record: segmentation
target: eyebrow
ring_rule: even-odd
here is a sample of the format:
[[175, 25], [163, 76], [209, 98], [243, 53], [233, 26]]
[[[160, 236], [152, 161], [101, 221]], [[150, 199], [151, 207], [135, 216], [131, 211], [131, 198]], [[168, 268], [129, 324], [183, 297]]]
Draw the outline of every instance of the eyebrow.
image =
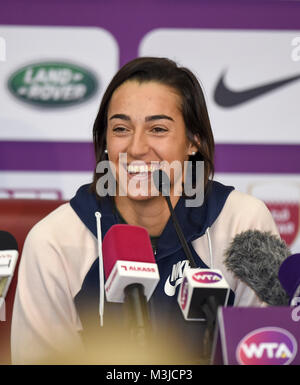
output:
[[154, 115], [146, 117], [145, 120], [146, 122], [150, 121], [159, 120], [165, 119], [173, 121], [175, 120], [169, 116], [161, 114], [159, 115]]
[[[171, 117], [163, 114], [158, 114], [160, 115], [155, 115], [147, 116], [145, 119], [146, 122], [152, 121], [165, 119], [173, 121], [175, 120]], [[115, 119], [119, 119], [127, 121], [131, 121], [131, 119], [128, 115], [124, 114], [115, 114], [108, 119], [110, 120]]]

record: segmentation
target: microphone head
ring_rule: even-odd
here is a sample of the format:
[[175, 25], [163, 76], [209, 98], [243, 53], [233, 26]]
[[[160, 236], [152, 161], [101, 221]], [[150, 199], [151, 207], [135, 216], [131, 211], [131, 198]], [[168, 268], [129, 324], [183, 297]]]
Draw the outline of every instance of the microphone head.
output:
[[18, 252], [18, 245], [16, 240], [14, 236], [10, 233], [6, 231], [0, 231], [0, 250], [17, 250]]
[[104, 237], [102, 245], [104, 270], [106, 279], [108, 278], [117, 260], [135, 262], [156, 263], [153, 252], [149, 235], [146, 229], [142, 227], [125, 224], [118, 224], [112, 226], [107, 232]]
[[249, 230], [235, 236], [229, 247], [225, 253], [225, 264], [228, 270], [234, 273], [235, 276], [252, 288], [252, 289], [262, 301], [274, 306], [279, 305], [287, 305], [289, 300], [279, 281], [278, 276], [279, 267], [282, 263], [291, 253], [283, 240], [269, 232], [263, 232], [256, 230]]
[[154, 184], [157, 190], [165, 196], [169, 196], [170, 194], [170, 180], [166, 172], [160, 169], [153, 171], [153, 178]]
[[295, 295], [297, 290], [300, 286], [300, 254], [295, 254], [290, 256], [285, 260], [284, 260], [279, 269], [278, 276], [281, 284], [288, 294], [291, 300]]

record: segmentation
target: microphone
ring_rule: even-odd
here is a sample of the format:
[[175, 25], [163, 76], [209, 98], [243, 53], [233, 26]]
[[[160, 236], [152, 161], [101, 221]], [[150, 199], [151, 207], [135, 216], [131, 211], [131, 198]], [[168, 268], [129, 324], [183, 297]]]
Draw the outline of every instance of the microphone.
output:
[[183, 280], [179, 291], [177, 299], [185, 319], [189, 321], [204, 321], [211, 322], [216, 316], [217, 308], [220, 306], [226, 306], [227, 304], [230, 292], [230, 288], [220, 270], [212, 269], [196, 268], [198, 269], [186, 269], [183, 276]]
[[260, 300], [272, 306], [283, 306], [288, 304], [288, 295], [282, 287], [278, 278], [278, 273], [281, 263], [291, 254], [285, 242], [277, 236], [273, 235], [269, 232], [263, 232], [256, 230], [249, 230], [236, 235], [225, 253], [225, 264], [228, 270], [232, 272], [235, 276], [248, 285], [256, 294]]
[[206, 323], [202, 346], [201, 358], [203, 362], [208, 363], [210, 358], [214, 331], [215, 327], [218, 307], [227, 305], [230, 292], [230, 289], [220, 270], [212, 269], [190, 268], [192, 269], [185, 269], [183, 276], [183, 280], [179, 290], [177, 300], [184, 317], [188, 321], [206, 321]]
[[163, 170], [159, 169], [153, 172], [153, 178], [156, 189], [164, 196], [167, 202], [168, 206], [174, 226], [185, 254], [190, 264], [190, 267], [195, 268], [197, 267], [191, 252], [185, 238], [174, 211], [170, 198], [170, 181], [168, 175]]
[[170, 181], [168, 175], [162, 170], [155, 170], [153, 174], [153, 178], [155, 186], [160, 193], [164, 196], [167, 202], [175, 229], [186, 256], [190, 264], [190, 268], [185, 270], [183, 274], [183, 279], [178, 294], [177, 300], [185, 320], [192, 321], [206, 321], [206, 330], [204, 336], [202, 358], [207, 361], [210, 355], [213, 335], [216, 320], [217, 310], [219, 306], [226, 306], [229, 299], [230, 289], [220, 270], [212, 269], [206, 269], [198, 268], [193, 257], [180, 226], [171, 203], [170, 196]]
[[280, 282], [282, 286], [285, 290], [289, 297], [289, 302], [291, 306], [297, 305], [297, 303], [294, 304], [295, 300], [300, 298], [300, 254], [291, 255], [283, 261], [279, 269], [278, 276]]
[[18, 247], [17, 242], [14, 236], [8, 232], [4, 231], [0, 231], [0, 321], [6, 321], [5, 310], [5, 298], [7, 293], [13, 276], [17, 261], [18, 257]]
[[191, 269], [185, 271], [178, 295], [177, 299], [185, 320], [194, 320], [203, 321], [211, 318], [209, 314], [213, 313], [212, 309], [207, 309], [215, 303], [213, 307], [226, 304], [227, 302], [230, 290], [228, 285], [222, 275], [220, 270], [204, 269], [197, 267], [179, 224], [170, 200], [170, 181], [168, 175], [162, 169], [153, 171], [153, 177], [154, 183], [157, 189], [166, 199], [176, 231], [181, 243], [186, 256], [190, 263]]
[[157, 265], [155, 260], [149, 235], [147, 231], [142, 227], [123, 224], [118, 224], [112, 226], [105, 235], [102, 245], [104, 269], [106, 281], [105, 286], [106, 297], [108, 302], [112, 302], [125, 303], [125, 309], [129, 317], [129, 325], [131, 332], [135, 334], [140, 343], [144, 343], [149, 336], [150, 328], [149, 314], [147, 304], [159, 281], [159, 274]]

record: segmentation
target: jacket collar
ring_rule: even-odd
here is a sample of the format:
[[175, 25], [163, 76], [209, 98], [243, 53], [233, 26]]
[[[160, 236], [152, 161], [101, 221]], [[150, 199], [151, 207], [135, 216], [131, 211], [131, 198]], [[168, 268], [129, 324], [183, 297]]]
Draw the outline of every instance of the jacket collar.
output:
[[[181, 197], [178, 201], [174, 210], [186, 240], [190, 242], [198, 238], [204, 234], [207, 228], [212, 225], [219, 215], [230, 193], [234, 188], [231, 186], [225, 186], [218, 182], [211, 181], [208, 187], [203, 205], [199, 207], [185, 207], [185, 198]], [[74, 198], [71, 199], [70, 204], [76, 213], [88, 229], [97, 237], [95, 211], [101, 212], [101, 221], [102, 239], [111, 226], [120, 222], [111, 197], [103, 197], [99, 200], [89, 189], [90, 185], [84, 185], [79, 188]], [[157, 252], [156, 259], [159, 260], [172, 254], [182, 248], [171, 218], [170, 218], [165, 227], [157, 243]]]

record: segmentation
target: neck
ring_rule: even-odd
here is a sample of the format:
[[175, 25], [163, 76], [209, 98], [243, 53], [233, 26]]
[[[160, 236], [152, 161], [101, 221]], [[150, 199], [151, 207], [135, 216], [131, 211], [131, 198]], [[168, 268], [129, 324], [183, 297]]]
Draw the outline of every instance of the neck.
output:
[[[144, 200], [135, 200], [125, 197], [115, 196], [115, 203], [118, 210], [124, 219], [128, 224], [139, 226], [146, 228], [150, 236], [159, 236], [162, 232], [168, 221], [170, 216], [170, 212], [165, 198], [161, 196], [150, 199]], [[176, 196], [171, 198], [171, 201], [174, 208], [180, 197]]]

